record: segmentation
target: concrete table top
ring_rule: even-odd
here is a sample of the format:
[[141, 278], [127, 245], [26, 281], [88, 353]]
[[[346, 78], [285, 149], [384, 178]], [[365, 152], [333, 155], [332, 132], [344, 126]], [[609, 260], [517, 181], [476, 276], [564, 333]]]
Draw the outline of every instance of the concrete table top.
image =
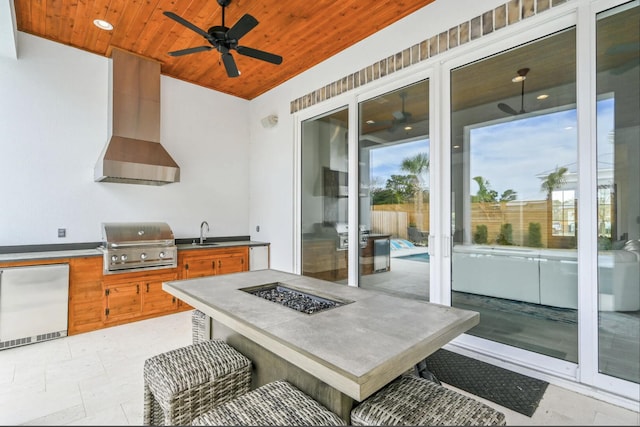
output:
[[[270, 269], [167, 282], [163, 283], [163, 289], [203, 312], [213, 319], [293, 364], [357, 401], [361, 401], [406, 371], [457, 336], [479, 323], [479, 313], [426, 302], [397, 297], [378, 292]], [[277, 282], [292, 289], [350, 303], [313, 314], [305, 314], [239, 289]]]

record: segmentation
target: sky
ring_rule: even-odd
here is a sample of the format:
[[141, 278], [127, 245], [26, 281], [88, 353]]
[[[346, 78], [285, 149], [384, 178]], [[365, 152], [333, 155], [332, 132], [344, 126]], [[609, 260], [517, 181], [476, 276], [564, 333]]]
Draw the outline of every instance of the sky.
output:
[[[578, 147], [576, 109], [571, 109], [542, 115], [523, 117], [522, 119], [483, 124], [469, 129], [470, 159], [470, 193], [477, 194], [478, 184], [471, 179], [476, 176], [481, 176], [489, 181], [489, 187], [501, 194], [508, 189], [516, 191], [518, 200], [538, 200], [546, 198], [546, 193], [541, 190], [542, 179], [538, 175], [545, 176], [559, 167], [567, 167], [569, 174], [577, 172]], [[400, 169], [402, 160], [421, 152], [429, 154], [429, 146], [428, 139], [379, 149], [371, 150], [371, 161], [372, 175], [376, 180], [373, 184], [383, 188], [387, 179], [393, 174], [407, 174]], [[608, 134], [614, 128], [613, 113], [614, 102], [611, 97], [598, 102], [597, 126], [599, 167], [605, 167], [612, 162], [612, 146], [609, 142]]]
[[372, 170], [372, 177], [376, 177], [376, 181], [373, 185], [384, 188], [387, 180], [392, 175], [406, 175], [406, 172], [402, 171], [400, 167], [404, 159], [412, 157], [420, 153], [425, 153], [429, 157], [429, 143], [427, 139], [417, 141], [380, 148], [371, 151], [370, 166]]

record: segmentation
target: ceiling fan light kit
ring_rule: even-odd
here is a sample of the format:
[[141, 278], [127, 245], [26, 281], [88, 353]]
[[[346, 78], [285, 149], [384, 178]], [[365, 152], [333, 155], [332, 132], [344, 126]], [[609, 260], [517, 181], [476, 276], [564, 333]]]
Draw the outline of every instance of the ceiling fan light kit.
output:
[[214, 48], [220, 53], [222, 62], [229, 77], [238, 77], [240, 74], [234, 59], [230, 51], [234, 50], [239, 54], [271, 63], [277, 65], [282, 64], [282, 57], [271, 53], [248, 47], [239, 45], [239, 40], [256, 26], [259, 24], [258, 20], [249, 14], [244, 15], [230, 28], [225, 26], [225, 7], [231, 3], [231, 0], [217, 0], [218, 4], [222, 7], [222, 20], [221, 25], [210, 27], [206, 32], [190, 22], [170, 11], [164, 11], [163, 14], [200, 35], [204, 37], [212, 46], [200, 46], [169, 52], [168, 54], [172, 56], [180, 56], [204, 51], [208, 51]]
[[521, 107], [520, 111], [517, 111], [507, 104], [505, 103], [500, 103], [497, 105], [499, 109], [506, 113], [513, 115], [516, 115], [525, 113], [524, 106], [524, 86], [527, 74], [531, 70], [528, 68], [522, 68], [517, 71], [517, 76], [512, 79], [512, 82], [516, 83], [519, 82], [521, 83]]

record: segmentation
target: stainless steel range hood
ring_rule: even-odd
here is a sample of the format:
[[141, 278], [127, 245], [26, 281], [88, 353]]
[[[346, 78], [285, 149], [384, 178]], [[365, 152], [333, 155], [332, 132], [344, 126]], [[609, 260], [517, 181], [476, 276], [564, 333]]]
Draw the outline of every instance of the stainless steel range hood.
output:
[[109, 118], [110, 136], [96, 164], [94, 171], [94, 180], [100, 182], [126, 183], [150, 185], [162, 185], [180, 181], [180, 168], [160, 143], [160, 63], [135, 55], [113, 47], [109, 79], [111, 92], [110, 97], [112, 114]]

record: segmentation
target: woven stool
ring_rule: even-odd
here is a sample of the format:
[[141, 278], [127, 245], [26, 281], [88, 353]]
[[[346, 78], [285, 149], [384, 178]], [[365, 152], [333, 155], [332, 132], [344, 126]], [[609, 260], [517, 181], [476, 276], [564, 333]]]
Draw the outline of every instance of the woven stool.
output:
[[232, 399], [249, 391], [251, 379], [251, 361], [222, 340], [209, 340], [166, 352], [145, 360], [143, 373], [144, 381], [144, 408], [143, 421], [144, 425], [189, 425], [193, 419], [217, 405]]
[[351, 411], [351, 424], [355, 426], [390, 426], [394, 425], [415, 426], [455, 425], [460, 426], [474, 426], [507, 425], [504, 414], [478, 401], [427, 379], [405, 374], [392, 382], [362, 402]]
[[195, 344], [202, 342], [209, 339], [206, 335], [207, 330], [206, 323], [208, 320], [208, 316], [200, 310], [194, 309], [192, 313], [192, 343]]
[[341, 426], [346, 424], [340, 417], [286, 381], [279, 380], [264, 385], [244, 395], [216, 407], [193, 420], [192, 425], [205, 426], [256, 426], [260, 425], [283, 426]]

